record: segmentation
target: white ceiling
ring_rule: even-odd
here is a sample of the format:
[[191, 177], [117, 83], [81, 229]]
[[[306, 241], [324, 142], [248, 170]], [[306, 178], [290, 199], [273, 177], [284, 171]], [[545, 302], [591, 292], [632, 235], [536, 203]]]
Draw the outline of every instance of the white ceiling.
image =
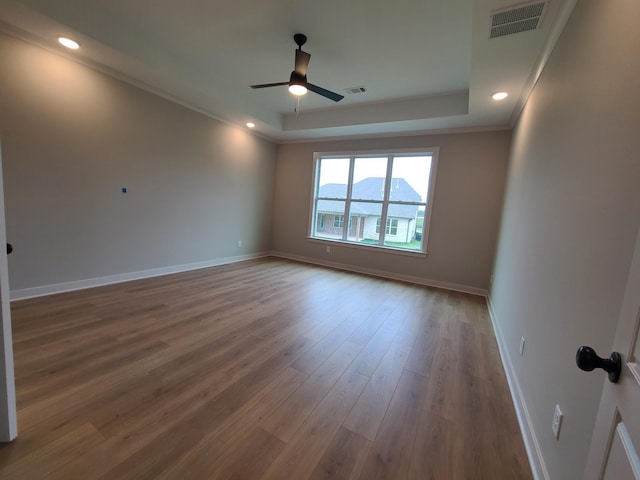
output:
[[[0, 0], [0, 30], [40, 45], [231, 124], [243, 126], [246, 121], [255, 121], [257, 133], [276, 141], [294, 141], [302, 139], [458, 130], [504, 128], [510, 126], [535, 82], [576, 0], [551, 0], [539, 29], [489, 40], [490, 12], [517, 4], [518, 0], [184, 0]], [[295, 44], [292, 37], [297, 31], [309, 37], [303, 49], [312, 55], [307, 74], [310, 82], [346, 96], [338, 104], [310, 92], [300, 99], [300, 113], [295, 114], [295, 98], [283, 87], [255, 90], [247, 88], [252, 84], [287, 81], [293, 68]], [[59, 35], [71, 36], [83, 45], [78, 52], [69, 52], [55, 42]], [[491, 93], [507, 89], [510, 98], [498, 104], [490, 99]], [[349, 95], [342, 89], [363, 85], [367, 92]]]

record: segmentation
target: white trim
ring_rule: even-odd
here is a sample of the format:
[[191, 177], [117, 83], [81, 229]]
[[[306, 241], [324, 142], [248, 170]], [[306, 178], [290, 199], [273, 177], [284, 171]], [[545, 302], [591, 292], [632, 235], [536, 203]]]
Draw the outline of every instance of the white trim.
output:
[[630, 436], [627, 429], [623, 422], [620, 422], [617, 426], [616, 430], [619, 437], [623, 446], [629, 463], [633, 471], [636, 480], [640, 480], [640, 461], [634, 447]]
[[[15, 439], [18, 434], [15, 379], [11, 321], [10, 292], [7, 255], [3, 250], [0, 254], [0, 442], [9, 442]], [[5, 250], [6, 238], [6, 228], [4, 202], [2, 152], [0, 147], [0, 246]]]
[[268, 252], [214, 259], [186, 264], [176, 265], [120, 274], [61, 283], [29, 288], [16, 290], [11, 290], [11, 301], [19, 300], [90, 288], [112, 284], [178, 273], [238, 262], [258, 258], [270, 256]]
[[307, 144], [317, 144], [341, 141], [361, 140], [366, 139], [412, 137], [419, 137], [439, 135], [476, 133], [511, 130], [514, 127], [510, 124], [505, 125], [491, 126], [457, 127], [453, 127], [434, 129], [422, 129], [407, 131], [399, 131], [372, 133], [367, 133], [326, 136], [309, 136], [301, 138], [282, 138], [272, 139], [279, 145], [285, 145], [306, 143]]
[[635, 362], [627, 362], [626, 364], [629, 369], [631, 372], [634, 378], [640, 387], [640, 369], [637, 363]]
[[391, 272], [334, 262], [330, 262], [309, 257], [294, 255], [282, 252], [272, 251], [271, 256], [337, 269], [390, 279], [402, 281], [415, 284], [444, 289], [486, 297], [488, 293], [486, 289], [445, 282], [407, 275], [399, 274]]
[[310, 242], [323, 244], [331, 246], [336, 245], [343, 247], [351, 248], [373, 252], [408, 256], [425, 258], [428, 254], [427, 252], [419, 251], [413, 251], [406, 249], [395, 248], [384, 245], [368, 244], [364, 244], [336, 239], [306, 236], [306, 240]]
[[487, 295], [487, 303], [490, 316], [500, 355], [516, 412], [523, 440], [533, 475], [535, 480], [550, 480], [549, 476], [542, 453], [518, 380], [501, 331], [492, 306], [490, 295]]
[[405, 275], [374, 269], [365, 268], [352, 265], [323, 261], [308, 257], [287, 254], [283, 252], [272, 251], [254, 254], [216, 259], [186, 264], [163, 267], [147, 270], [54, 284], [11, 291], [11, 301], [21, 300], [71, 291], [142, 279], [194, 270], [271, 256], [348, 271], [412, 283], [482, 296], [487, 296], [487, 290], [475, 287]]

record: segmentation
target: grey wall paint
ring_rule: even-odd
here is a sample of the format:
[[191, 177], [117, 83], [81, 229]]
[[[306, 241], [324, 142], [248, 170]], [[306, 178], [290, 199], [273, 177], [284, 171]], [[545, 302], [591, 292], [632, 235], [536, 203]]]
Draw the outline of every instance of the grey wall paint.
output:
[[[605, 375], [580, 372], [575, 365], [575, 351], [580, 344], [592, 345], [602, 356], [610, 353], [635, 238], [640, 222], [639, 186], [640, 182], [640, 88], [640, 35], [636, 25], [640, 14], [640, 3], [635, 0], [621, 0], [614, 3], [591, 0], [579, 1], [514, 131], [509, 174], [491, 298], [499, 328], [504, 337], [551, 479], [581, 478]], [[565, 415], [559, 442], [553, 438], [551, 424], [555, 403], [559, 403]], [[521, 335], [526, 337], [525, 355], [520, 358], [518, 350]]]
[[[488, 289], [503, 196], [510, 139], [509, 131], [490, 132], [306, 143], [282, 145], [278, 146], [273, 234], [273, 250], [286, 254], [358, 267], [481, 289]], [[425, 259], [333, 245], [330, 254], [325, 253], [325, 245], [307, 240], [312, 187], [313, 153], [318, 152], [412, 148], [416, 147], [440, 147], [428, 254]]]
[[[261, 252], [270, 250], [276, 145], [190, 110], [17, 39], [0, 34], [0, 56], [3, 73], [0, 77], [0, 133], [3, 151], [7, 236], [16, 249], [9, 259], [11, 289], [20, 289]], [[237, 240], [244, 240], [243, 248], [237, 248]], [[128, 194], [120, 193], [126, 185]]]

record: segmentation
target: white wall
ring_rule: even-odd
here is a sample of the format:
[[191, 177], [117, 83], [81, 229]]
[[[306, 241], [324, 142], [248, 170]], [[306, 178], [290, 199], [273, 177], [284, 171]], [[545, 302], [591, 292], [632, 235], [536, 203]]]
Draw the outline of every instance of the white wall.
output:
[[[303, 258], [318, 262], [346, 266], [364, 271], [373, 271], [426, 283], [442, 284], [472, 291], [488, 290], [494, 254], [503, 195], [510, 138], [510, 131], [490, 132], [334, 141], [278, 145], [273, 236], [273, 250], [295, 258]], [[313, 155], [316, 151], [322, 152], [414, 148], [419, 147], [440, 147], [428, 249], [429, 253], [425, 259], [332, 244], [330, 254], [325, 253], [325, 245], [307, 240], [312, 189]]]
[[[575, 365], [575, 350], [582, 344], [590, 345], [603, 356], [609, 356], [640, 216], [640, 85], [640, 36], [637, 21], [640, 17], [640, 3], [636, 0], [580, 0], [577, 5], [514, 131], [504, 209], [495, 267], [495, 277], [490, 296], [499, 333], [522, 393], [521, 399], [530, 416], [532, 433], [538, 441], [542, 460], [551, 479], [576, 479], [582, 476], [605, 375], [601, 372], [581, 373]], [[552, 436], [551, 425], [555, 403], [559, 403], [565, 416], [559, 441]], [[521, 335], [527, 339], [523, 358], [518, 351]]]
[[[16, 290], [247, 255], [270, 251], [276, 145], [190, 110], [10, 36], [0, 34], [0, 133], [3, 143], [7, 236], [16, 249], [9, 259], [11, 287]], [[243, 248], [237, 248], [237, 240], [243, 240]], [[123, 186], [129, 190], [127, 194], [120, 193]]]

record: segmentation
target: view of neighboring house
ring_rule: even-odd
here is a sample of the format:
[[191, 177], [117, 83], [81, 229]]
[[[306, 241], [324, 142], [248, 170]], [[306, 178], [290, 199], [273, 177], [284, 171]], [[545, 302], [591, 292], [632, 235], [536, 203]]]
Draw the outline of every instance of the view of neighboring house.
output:
[[[353, 189], [351, 198], [347, 239], [353, 241], [378, 241], [381, 228], [382, 206], [385, 179], [381, 177], [370, 177], [353, 184]], [[342, 238], [345, 219], [345, 201], [340, 199], [346, 198], [347, 184], [325, 184], [319, 187], [316, 226], [316, 235], [331, 238]], [[409, 243], [416, 238], [416, 227], [419, 219], [423, 214], [418, 205], [410, 205], [389, 203], [385, 232], [385, 242]], [[393, 178], [389, 197], [391, 202], [423, 202], [421, 196], [402, 178]]]

